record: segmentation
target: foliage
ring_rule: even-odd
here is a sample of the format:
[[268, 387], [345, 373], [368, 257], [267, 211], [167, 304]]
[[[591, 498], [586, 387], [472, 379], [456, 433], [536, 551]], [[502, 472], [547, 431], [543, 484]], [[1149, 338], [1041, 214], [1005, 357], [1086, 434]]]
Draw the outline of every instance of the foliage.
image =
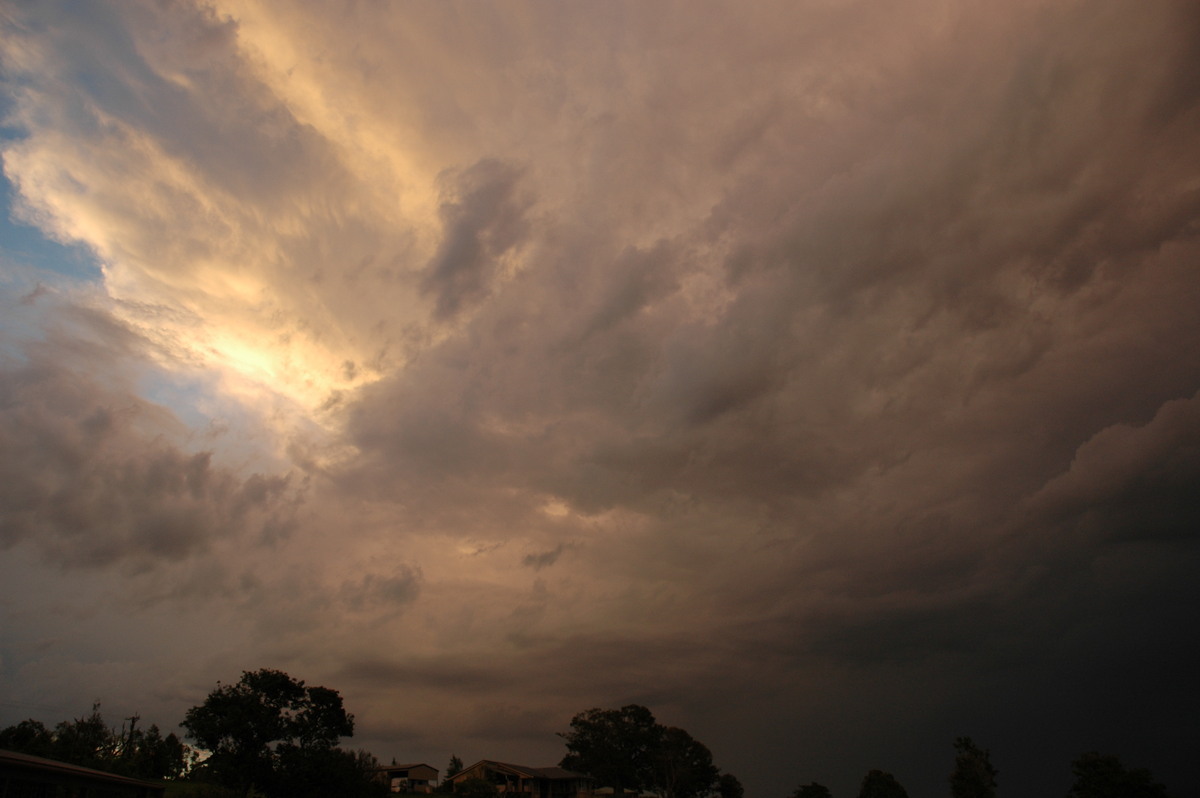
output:
[[494, 798], [497, 794], [497, 787], [484, 778], [476, 777], [471, 777], [458, 782], [454, 787], [454, 794], [463, 798]]
[[166, 783], [165, 798], [239, 798], [235, 792], [229, 788], [214, 784], [181, 779]]
[[566, 741], [568, 753], [560, 763], [561, 767], [586, 773], [617, 792], [651, 790], [663, 798], [703, 798], [723, 788], [731, 791], [728, 798], [740, 798], [742, 790], [736, 778], [727, 773], [723, 784], [708, 748], [683, 729], [659, 725], [650, 710], [641, 705], [628, 705], [618, 710], [591, 709], [576, 715], [571, 722], [571, 731], [561, 735]]
[[656, 792], [665, 798], [702, 798], [713, 792], [717, 784], [719, 773], [712, 761], [712, 755], [708, 748], [693, 738], [684, 730], [674, 727], [668, 727], [661, 730], [654, 757], [654, 787]]
[[812, 782], [808, 784], [799, 786], [793, 793], [791, 798], [831, 798], [831, 793], [827, 787], [816, 782]]
[[0, 749], [15, 751], [41, 757], [53, 758], [54, 738], [51, 732], [39, 721], [28, 719], [0, 731]]
[[955, 767], [949, 778], [953, 798], [996, 798], [997, 779], [998, 771], [990, 764], [990, 752], [976, 746], [970, 737], [958, 737], [954, 744], [956, 752]]
[[906, 790], [898, 782], [891, 773], [879, 770], [871, 770], [864, 779], [860, 788], [859, 798], [908, 798]]
[[30, 719], [0, 730], [0, 748], [11, 750], [141, 779], [175, 779], [183, 774], [189, 750], [174, 733], [163, 736], [155, 724], [145, 731], [137, 728], [138, 716], [129, 718], [129, 728], [111, 729], [104, 720], [98, 704], [94, 704], [91, 713], [75, 720], [59, 722], [51, 732], [41, 722]]
[[157, 725], [153, 724], [144, 732], [136, 728], [137, 717], [130, 719], [131, 725], [123, 746], [118, 771], [131, 776], [150, 779], [178, 779], [184, 774], [190, 751], [173, 732], [163, 737]]
[[1116, 756], [1089, 752], [1083, 754], [1072, 763], [1072, 770], [1075, 776], [1075, 781], [1066, 798], [1167, 798], [1166, 787], [1154, 781], [1151, 771], [1142, 768], [1126, 769]]
[[627, 790], [638, 791], [651, 788], [654, 783], [654, 753], [661, 735], [661, 729], [650, 710], [641, 705], [628, 705], [619, 709], [605, 710], [594, 708], [578, 714], [570, 721], [571, 731], [560, 735], [565, 739], [568, 752], [560, 762], [560, 767], [585, 773], [597, 779], [602, 785], [610, 787], [618, 794]]
[[369, 770], [378, 763], [366, 752], [352, 753], [336, 747], [339, 738], [353, 735], [353, 716], [346, 712], [339, 692], [325, 687], [310, 687], [279, 670], [265, 669], [244, 673], [237, 684], [217, 686], [201, 705], [189, 709], [182, 725], [201, 748], [210, 752], [210, 756], [197, 770], [197, 778], [230, 787], [240, 795], [249, 795], [254, 789], [269, 797], [300, 798], [332, 793], [351, 796], [372, 794], [387, 788], [374, 781]]
[[717, 784], [717, 793], [720, 798], [744, 798], [744, 789], [742, 784], [733, 774], [727, 773], [720, 774]]
[[387, 785], [373, 778], [372, 769], [379, 766], [378, 761], [366, 751], [353, 752], [334, 747], [321, 747], [306, 750], [297, 746], [281, 747], [279, 765], [273, 785], [267, 794], [295, 798], [322, 798], [333, 795], [349, 798], [369, 798], [387, 793]]
[[463, 770], [463, 761], [456, 755], [452, 754], [446, 768], [445, 776], [434, 790], [439, 793], [451, 793], [455, 792], [455, 785], [449, 779]]
[[54, 758], [59, 760], [97, 769], [109, 770], [119, 754], [119, 746], [118, 735], [107, 726], [99, 710], [99, 704], [94, 704], [90, 715], [70, 721], [63, 721], [56, 726], [54, 734]]

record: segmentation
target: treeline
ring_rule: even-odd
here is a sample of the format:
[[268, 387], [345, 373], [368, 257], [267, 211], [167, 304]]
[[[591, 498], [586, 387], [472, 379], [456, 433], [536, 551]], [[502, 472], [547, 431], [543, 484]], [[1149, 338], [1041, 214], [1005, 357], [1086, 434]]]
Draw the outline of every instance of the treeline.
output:
[[346, 712], [339, 692], [323, 687], [310, 687], [280, 671], [265, 669], [244, 674], [236, 684], [217, 686], [201, 704], [189, 710], [181, 724], [196, 747], [187, 746], [173, 733], [163, 736], [156, 725], [140, 730], [136, 715], [116, 729], [106, 724], [96, 704], [90, 715], [49, 728], [36, 720], [26, 720], [0, 731], [0, 748], [146, 780], [171, 780], [183, 794], [219, 798], [321, 798], [332, 794], [349, 798], [382, 798], [388, 788], [376, 778], [377, 759], [367, 752], [340, 749], [339, 739], [353, 735], [353, 716]]
[[[136, 778], [192, 784], [189, 794], [231, 798], [319, 798], [333, 794], [347, 798], [382, 798], [389, 788], [379, 777], [379, 762], [369, 752], [342, 749], [338, 741], [354, 734], [354, 720], [335, 689], [309, 686], [279, 670], [245, 671], [237, 684], [218, 684], [202, 703], [188, 710], [181, 724], [195, 748], [185, 745], [173, 732], [164, 736], [155, 724], [141, 730], [136, 714], [115, 728], [105, 723], [97, 703], [89, 715], [48, 728], [33, 719], [0, 730], [0, 749], [12, 750]], [[636, 704], [616, 709], [591, 709], [575, 715], [563, 737], [567, 751], [559, 766], [591, 776], [599, 786], [611, 788], [615, 797], [651, 793], [662, 798], [744, 798], [740, 780], [715, 766], [710, 750], [683, 729], [659, 724], [649, 709]], [[1145, 769], [1127, 769], [1116, 757], [1092, 752], [1081, 755], [1071, 764], [1075, 780], [1065, 798], [1169, 798], [1166, 789]], [[987, 750], [979, 747], [967, 736], [954, 741], [955, 761], [948, 779], [951, 798], [997, 798], [998, 774]], [[861, 783], [857, 798], [908, 798], [907, 792], [891, 773], [871, 769]], [[465, 779], [451, 786], [459, 798], [495, 798], [496, 786], [482, 779]], [[798, 786], [787, 798], [833, 798], [827, 786], [814, 782]], [[462, 770], [462, 761], [452, 755], [446, 778]]]
[[[1116, 756], [1089, 752], [1079, 756], [1071, 765], [1075, 780], [1065, 798], [1169, 798], [1165, 785], [1155, 781], [1149, 770], [1139, 768], [1127, 769]], [[980, 748], [968, 737], [960, 737], [955, 742], [955, 765], [948, 778], [951, 798], [998, 798], [998, 772], [990, 760], [990, 751]], [[879, 770], [872, 770], [863, 778], [857, 798], [908, 798], [908, 793], [892, 774]], [[813, 782], [798, 787], [788, 798], [832, 798], [830, 790], [820, 783]]]
[[145, 780], [175, 779], [183, 775], [190, 761], [191, 751], [173, 732], [163, 736], [155, 724], [144, 730], [138, 727], [140, 718], [136, 715], [129, 718], [118, 728], [109, 727], [101, 714], [99, 704], [94, 704], [90, 714], [74, 720], [61, 722], [51, 729], [38, 721], [29, 719], [0, 730], [0, 749], [15, 751]]

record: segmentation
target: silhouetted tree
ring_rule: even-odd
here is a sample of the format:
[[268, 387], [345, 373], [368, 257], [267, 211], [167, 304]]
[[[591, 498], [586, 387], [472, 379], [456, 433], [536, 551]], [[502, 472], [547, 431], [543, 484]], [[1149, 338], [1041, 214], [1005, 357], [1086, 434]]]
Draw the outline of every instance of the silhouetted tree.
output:
[[137, 717], [131, 719], [130, 729], [124, 739], [121, 756], [115, 769], [125, 775], [145, 779], [176, 779], [182, 776], [187, 764], [188, 749], [173, 732], [163, 737], [157, 725], [152, 724], [146, 732], [136, 728]]
[[339, 784], [338, 791], [349, 794], [355, 790], [361, 769], [350, 754], [335, 748], [339, 738], [353, 735], [353, 716], [345, 711], [339, 692], [325, 687], [310, 687], [281, 671], [266, 669], [244, 673], [238, 684], [217, 686], [201, 705], [189, 709], [182, 725], [199, 746], [212, 753], [202, 767], [204, 775], [247, 796], [253, 788], [268, 795], [295, 795], [296, 785], [306, 779], [325, 785], [327, 773], [349, 781]]
[[37, 756], [52, 758], [54, 742], [52, 733], [39, 721], [28, 719], [0, 730], [0, 749], [10, 750]]
[[595, 778], [604, 786], [611, 787], [618, 796], [627, 790], [637, 791], [650, 788], [654, 781], [654, 756], [662, 731], [650, 710], [641, 705], [628, 705], [618, 710], [591, 709], [576, 715], [571, 721], [571, 731], [560, 735], [565, 739], [568, 752], [560, 762], [560, 767], [585, 773]]
[[54, 738], [53, 758], [87, 767], [104, 770], [111, 770], [119, 752], [119, 742], [117, 736], [105, 723], [99, 709], [99, 703], [94, 703], [90, 715], [70, 721], [62, 721], [55, 727]]
[[270, 795], [292, 798], [325, 798], [332, 795], [341, 798], [373, 798], [388, 793], [388, 786], [374, 778], [373, 769], [380, 765], [375, 757], [366, 751], [350, 751], [335, 747], [324, 747], [306, 750], [298, 746], [286, 746], [280, 748], [278, 768]]
[[1155, 782], [1150, 771], [1142, 768], [1126, 769], [1115, 755], [1103, 755], [1096, 752], [1083, 753], [1072, 764], [1072, 770], [1076, 780], [1067, 794], [1068, 798], [1168, 798], [1164, 784]]
[[717, 792], [720, 798], [744, 798], [744, 789], [742, 784], [733, 774], [727, 773], [722, 773], [718, 779]]
[[173, 733], [163, 737], [157, 726], [153, 725], [146, 731], [137, 728], [137, 716], [131, 717], [128, 729], [115, 730], [105, 723], [98, 704], [93, 705], [91, 713], [75, 720], [59, 722], [51, 732], [41, 722], [30, 719], [0, 731], [0, 748], [16, 751], [142, 779], [175, 779], [183, 774], [189, 749]]
[[656, 792], [664, 798], [702, 798], [713, 792], [717, 786], [719, 771], [713, 764], [710, 750], [682, 729], [674, 727], [661, 728], [653, 757], [653, 785]]
[[860, 788], [859, 798], [908, 798], [906, 791], [890, 773], [879, 770], [871, 770], [864, 779]]
[[[720, 790], [719, 770], [714, 766], [710, 750], [683, 729], [659, 725], [650, 710], [641, 705], [628, 705], [618, 710], [591, 709], [576, 715], [571, 721], [571, 731], [560, 735], [566, 742], [568, 753], [560, 762], [561, 767], [586, 773], [619, 795], [626, 790], [652, 790], [664, 798], [703, 798]], [[742, 788], [734, 779], [725, 785], [727, 789]]]
[[990, 764], [990, 752], [976, 746], [970, 737], [958, 737], [954, 744], [956, 753], [955, 766], [949, 778], [953, 798], [995, 798], [997, 785], [996, 778], [998, 771]]
[[445, 776], [436, 787], [435, 791], [441, 793], [454, 793], [454, 784], [448, 780], [462, 771], [463, 767], [463, 761], [456, 755], [452, 754], [446, 768]]
[[798, 787], [793, 793], [791, 798], [831, 798], [831, 794], [828, 788], [816, 782]]

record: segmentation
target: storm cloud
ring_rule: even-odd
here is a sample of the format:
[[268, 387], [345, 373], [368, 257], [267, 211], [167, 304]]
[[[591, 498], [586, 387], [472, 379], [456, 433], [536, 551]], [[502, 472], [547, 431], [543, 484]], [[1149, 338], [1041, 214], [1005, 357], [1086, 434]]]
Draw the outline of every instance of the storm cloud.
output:
[[[1200, 12], [1189, 2], [854, 3], [509, 5], [220, 3], [14, 4], [3, 10], [6, 131], [2, 150], [15, 221], [91, 254], [99, 275], [52, 275], [16, 252], [3, 254], [5, 359], [0, 377], [0, 543], [6, 551], [3, 666], [5, 720], [42, 705], [69, 717], [95, 696], [170, 726], [218, 680], [267, 666], [343, 690], [363, 744], [380, 757], [439, 764], [451, 755], [550, 765], [562, 757], [560, 732], [578, 710], [640, 702], [705, 742], [754, 795], [783, 795], [813, 779], [849, 795], [869, 768], [891, 769], [914, 796], [944, 790], [958, 734], [991, 748], [1006, 793], [1062, 795], [1078, 752], [1109, 749], [1181, 790], [1200, 718], [1200, 698], [1186, 667], [1195, 659], [1200, 465]], [[178, 617], [203, 631], [141, 638]], [[164, 673], [152, 698], [137, 689]]]

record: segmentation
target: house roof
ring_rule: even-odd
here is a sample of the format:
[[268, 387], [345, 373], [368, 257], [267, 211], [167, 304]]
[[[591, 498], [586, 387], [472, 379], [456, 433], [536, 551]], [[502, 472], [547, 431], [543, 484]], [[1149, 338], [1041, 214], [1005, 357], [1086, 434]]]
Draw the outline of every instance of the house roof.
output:
[[7, 750], [0, 750], [0, 766], [30, 772], [69, 777], [74, 777], [149, 790], [162, 794], [165, 788], [163, 783], [136, 779], [60, 761]]
[[406, 764], [395, 764], [384, 766], [372, 769], [379, 772], [398, 770], [409, 770], [420, 767], [428, 768], [436, 773], [438, 772], [438, 769], [425, 763], [410, 763]]
[[484, 759], [479, 761], [464, 769], [454, 776], [448, 778], [452, 781], [465, 778], [465, 774], [481, 765], [488, 766], [495, 770], [508, 771], [525, 778], [538, 778], [551, 780], [566, 779], [591, 778], [584, 774], [564, 769], [560, 767], [532, 767]]

